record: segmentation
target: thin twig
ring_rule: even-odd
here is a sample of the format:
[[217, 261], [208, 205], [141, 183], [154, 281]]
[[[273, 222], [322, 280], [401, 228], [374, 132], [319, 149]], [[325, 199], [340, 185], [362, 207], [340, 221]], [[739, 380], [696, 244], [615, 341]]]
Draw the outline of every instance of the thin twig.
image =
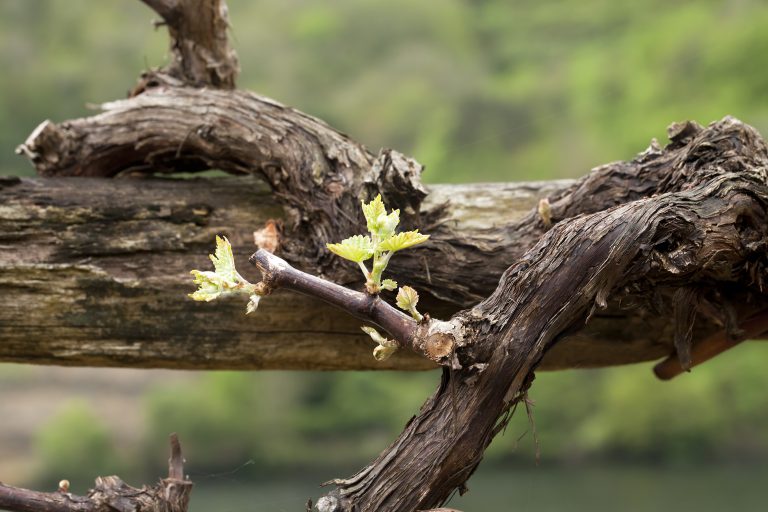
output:
[[364, 321], [375, 325], [386, 331], [403, 346], [413, 348], [413, 342], [419, 325], [414, 319], [391, 306], [377, 296], [355, 291], [306, 273], [292, 267], [284, 260], [263, 249], [253, 254], [249, 259], [263, 274], [263, 283], [268, 290], [282, 288], [320, 299]]

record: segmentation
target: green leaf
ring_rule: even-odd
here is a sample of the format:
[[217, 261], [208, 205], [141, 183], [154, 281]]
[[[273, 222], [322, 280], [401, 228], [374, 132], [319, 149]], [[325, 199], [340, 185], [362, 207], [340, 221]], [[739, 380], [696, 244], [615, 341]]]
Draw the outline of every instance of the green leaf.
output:
[[379, 193], [371, 202], [366, 204], [363, 200], [361, 204], [364, 216], [366, 220], [369, 231], [373, 232], [374, 230], [372, 226], [376, 223], [378, 218], [382, 215], [386, 215], [386, 210], [380, 195]]
[[418, 293], [412, 287], [404, 286], [399, 289], [396, 299], [396, 303], [398, 307], [409, 312], [411, 309], [415, 309], [419, 299]]
[[341, 243], [331, 244], [326, 244], [326, 247], [332, 252], [343, 258], [359, 263], [365, 261], [373, 256], [373, 245], [370, 237], [361, 235], [356, 235], [342, 241]]
[[374, 348], [373, 354], [374, 358], [378, 361], [382, 361], [386, 360], [397, 351], [397, 347], [390, 347], [379, 345]]
[[411, 231], [399, 233], [379, 243], [377, 249], [380, 251], [393, 251], [391, 252], [402, 250], [424, 242], [429, 239], [429, 235], [424, 235], [417, 231]]
[[386, 279], [382, 281], [381, 289], [391, 291], [396, 289], [397, 287], [397, 282], [391, 279]]
[[375, 328], [367, 326], [361, 326], [361, 330], [370, 336], [376, 343], [380, 344], [388, 340], [382, 336]]
[[239, 287], [240, 278], [235, 269], [234, 260], [231, 245], [226, 238], [217, 236], [215, 255], [209, 255], [210, 258], [214, 265], [215, 271], [206, 271], [192, 270], [191, 273], [194, 277], [194, 281], [198, 286], [198, 290], [188, 296], [197, 301], [210, 301], [215, 299], [224, 293], [231, 292]]
[[385, 240], [391, 237], [394, 233], [396, 228], [399, 223], [399, 210], [396, 209], [387, 215], [380, 215], [377, 220], [375, 226], [375, 232], [381, 240]]
[[375, 199], [367, 204], [361, 203], [369, 232], [382, 240], [386, 239], [393, 235], [396, 228], [399, 223], [399, 210], [394, 210], [388, 214], [379, 194]]
[[231, 244], [226, 237], [222, 237], [216, 236], [216, 246], [215, 255], [209, 255], [210, 258], [214, 265], [215, 271], [222, 278], [229, 281], [236, 282], [237, 280], [237, 276]]
[[200, 301], [209, 301], [213, 300], [226, 291], [232, 283], [226, 281], [214, 272], [206, 271], [192, 270], [191, 273], [194, 277], [194, 283], [198, 285], [198, 290], [189, 295], [193, 300]]
[[214, 255], [209, 255], [215, 269], [214, 271], [206, 271], [192, 270], [191, 273], [194, 277], [194, 283], [198, 285], [198, 289], [189, 295], [194, 301], [211, 301], [225, 294], [250, 294], [250, 301], [247, 308], [248, 313], [255, 311], [259, 298], [257, 285], [251, 284], [236, 271], [232, 249], [228, 239], [216, 236], [217, 247]]
[[388, 339], [383, 336], [374, 328], [366, 326], [362, 326], [361, 329], [373, 339], [378, 345], [374, 349], [373, 354], [375, 359], [382, 361], [387, 359], [398, 350], [399, 345], [396, 341]]

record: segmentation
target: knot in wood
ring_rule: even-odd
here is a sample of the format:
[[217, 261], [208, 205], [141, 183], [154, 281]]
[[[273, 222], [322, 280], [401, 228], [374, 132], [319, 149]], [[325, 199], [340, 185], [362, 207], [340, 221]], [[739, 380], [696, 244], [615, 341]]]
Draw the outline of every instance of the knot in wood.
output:
[[432, 360], [439, 362], [444, 360], [452, 353], [455, 341], [452, 335], [446, 333], [438, 332], [427, 337], [423, 347], [425, 354]]

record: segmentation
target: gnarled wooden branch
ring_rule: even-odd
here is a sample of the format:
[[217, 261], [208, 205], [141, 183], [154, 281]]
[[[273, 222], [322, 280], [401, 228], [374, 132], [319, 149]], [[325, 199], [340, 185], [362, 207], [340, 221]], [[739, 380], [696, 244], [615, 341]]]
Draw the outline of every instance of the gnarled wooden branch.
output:
[[[358, 511], [363, 512], [384, 510], [402, 512], [441, 506], [456, 488], [461, 488], [478, 465], [487, 446], [506, 423], [513, 405], [524, 396], [533, 372], [547, 350], [566, 333], [581, 327], [595, 309], [605, 308], [609, 300], [618, 300], [633, 308], [652, 300], [654, 290], [667, 290], [671, 299], [677, 289], [694, 287], [704, 301], [727, 289], [736, 303], [766, 306], [768, 299], [762, 290], [768, 263], [768, 255], [764, 249], [768, 236], [768, 183], [764, 159], [758, 166], [725, 164], [725, 155], [708, 154], [692, 173], [666, 176], [671, 191], [558, 223], [503, 275], [495, 292], [477, 306], [452, 317], [463, 329], [463, 343], [457, 344], [456, 355], [460, 369], [444, 373], [442, 384], [396, 441], [371, 464], [352, 478], [335, 480], [337, 488], [318, 504], [320, 512]], [[715, 138], [729, 131], [737, 122], [728, 119], [710, 128]]]
[[147, 88], [155, 87], [161, 84], [181, 84], [197, 87], [211, 87], [234, 90], [236, 77], [239, 70], [236, 53], [229, 46], [227, 32], [229, 27], [228, 10], [223, 0], [141, 0], [162, 17], [162, 23], [168, 27], [170, 39], [170, 63], [161, 70], [149, 71], [143, 74], [139, 83], [132, 91], [132, 95], [137, 95]]
[[34, 491], [10, 486], [0, 483], [0, 509], [15, 512], [127, 512], [131, 511], [162, 512], [187, 512], [190, 495], [193, 485], [184, 475], [184, 462], [178, 437], [172, 433], [171, 438], [171, 456], [169, 460], [169, 476], [152, 487], [145, 486], [140, 489], [129, 486], [117, 476], [100, 477], [96, 479], [95, 486], [85, 497], [71, 494], [62, 489], [53, 493]]

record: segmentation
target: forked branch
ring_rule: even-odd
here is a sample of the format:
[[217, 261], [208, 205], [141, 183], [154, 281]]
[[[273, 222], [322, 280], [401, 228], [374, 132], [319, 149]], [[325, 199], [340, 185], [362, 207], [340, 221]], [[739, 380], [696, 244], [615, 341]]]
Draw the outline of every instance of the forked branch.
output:
[[[672, 310], [680, 289], [693, 289], [690, 305], [709, 303], [713, 312], [701, 311], [700, 315], [722, 315], [728, 301], [759, 311], [767, 307], [768, 298], [762, 291], [768, 260], [764, 248], [768, 235], [768, 190], [762, 158], [756, 166], [744, 161], [721, 165], [729, 156], [707, 153], [694, 173], [667, 176], [669, 192], [556, 223], [529, 251], [503, 274], [495, 292], [475, 307], [455, 315], [451, 321], [461, 328], [464, 338], [456, 347], [456, 371], [444, 373], [440, 387], [408, 424], [399, 438], [368, 466], [350, 478], [335, 480], [337, 487], [318, 503], [320, 512], [382, 511], [404, 512], [442, 506], [455, 489], [464, 487], [494, 436], [503, 430], [514, 404], [523, 397], [542, 356], [568, 333], [581, 329], [595, 311], [617, 302], [621, 307]], [[690, 332], [695, 315], [679, 315], [685, 323], [675, 330], [680, 333]], [[719, 128], [727, 130], [736, 123], [726, 119]]]
[[264, 295], [280, 288], [296, 292], [322, 300], [357, 318], [375, 325], [389, 333], [400, 346], [417, 352], [437, 363], [446, 366], [451, 364], [450, 356], [456, 343], [461, 337], [460, 331], [454, 323], [425, 318], [420, 322], [396, 309], [376, 295], [355, 291], [295, 269], [284, 260], [262, 249], [252, 255], [250, 260], [262, 273], [261, 291]]

